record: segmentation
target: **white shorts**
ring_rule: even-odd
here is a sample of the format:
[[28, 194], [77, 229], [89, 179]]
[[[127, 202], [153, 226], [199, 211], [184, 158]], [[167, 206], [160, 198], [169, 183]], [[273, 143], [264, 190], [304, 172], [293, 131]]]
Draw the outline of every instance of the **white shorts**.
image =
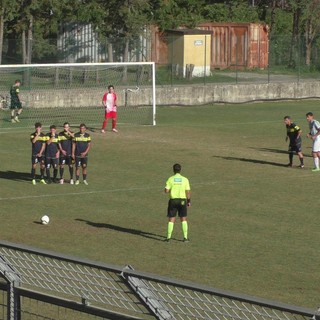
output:
[[317, 136], [317, 137], [313, 142], [312, 152], [320, 152], [320, 136]]

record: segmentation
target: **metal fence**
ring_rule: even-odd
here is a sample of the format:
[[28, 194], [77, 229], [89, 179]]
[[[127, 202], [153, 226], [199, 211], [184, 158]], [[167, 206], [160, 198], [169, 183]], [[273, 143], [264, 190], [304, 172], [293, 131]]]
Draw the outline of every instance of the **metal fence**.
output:
[[[157, 85], [165, 85], [221, 83], [234, 84], [246, 82], [251, 83], [296, 82], [320, 80], [320, 67], [319, 58], [320, 54], [319, 35], [314, 37], [311, 43], [303, 36], [294, 38], [290, 35], [270, 35], [267, 31], [262, 32], [260, 26], [255, 28], [249, 26], [241, 31], [237, 30], [228, 32], [221, 27], [217, 27], [204, 39], [191, 38], [189, 46], [184, 47], [189, 35], [166, 34], [161, 35], [146, 29], [141, 35], [128, 40], [123, 38], [97, 39], [91, 27], [75, 24], [66, 28], [65, 32], [56, 39], [47, 39], [38, 43], [37, 39], [32, 40], [33, 48], [32, 63], [107, 62], [123, 62], [154, 61], [157, 66]], [[13, 39], [4, 39], [2, 58], [2, 64], [22, 64], [22, 54], [21, 41]], [[190, 51], [201, 50], [191, 58]], [[185, 38], [184, 42], [179, 41], [181, 37]]]
[[293, 319], [297, 320], [318, 319], [313, 310], [273, 302], [216, 289], [136, 271], [130, 265], [123, 268], [82, 259], [1, 241], [0, 246], [0, 319], [6, 320], [47, 319], [124, 319], [140, 319], [187, 320], [210, 319], [222, 320], [261, 320], [271, 319], [286, 320]]

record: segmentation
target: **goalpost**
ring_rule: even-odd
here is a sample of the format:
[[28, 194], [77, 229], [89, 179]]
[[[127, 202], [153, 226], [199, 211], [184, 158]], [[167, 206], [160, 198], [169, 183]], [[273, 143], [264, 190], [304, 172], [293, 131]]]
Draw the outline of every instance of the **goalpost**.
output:
[[[52, 64], [8, 65], [0, 65], [0, 95], [8, 102], [1, 104], [0, 120], [4, 126], [33, 126], [35, 122], [41, 122], [44, 126], [55, 125], [60, 126], [67, 121], [72, 125], [77, 126], [82, 122], [93, 128], [99, 128], [104, 118], [104, 109], [102, 105], [102, 96], [107, 90], [107, 85], [113, 84], [118, 97], [117, 105], [118, 109], [117, 121], [120, 126], [136, 124], [149, 125], [156, 125], [155, 78], [155, 62], [126, 62], [124, 63], [74, 63]], [[8, 109], [9, 91], [16, 79], [21, 80], [20, 95], [23, 106], [23, 111], [20, 117], [20, 123], [10, 124], [10, 110]]]

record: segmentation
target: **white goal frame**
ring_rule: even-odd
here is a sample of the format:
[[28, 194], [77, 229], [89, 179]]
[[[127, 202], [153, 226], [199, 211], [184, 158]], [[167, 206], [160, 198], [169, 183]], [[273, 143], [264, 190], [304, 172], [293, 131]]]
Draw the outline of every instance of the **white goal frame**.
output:
[[[152, 101], [152, 105], [149, 104], [150, 107], [152, 107], [152, 125], [155, 126], [156, 124], [156, 87], [155, 83], [156, 79], [155, 74], [156, 69], [155, 66], [155, 62], [103, 62], [99, 63], [60, 63], [38, 64], [18, 64], [0, 65], [0, 77], [4, 73], [9, 69], [24, 70], [22, 69], [28, 68], [32, 69], [39, 68], [70, 68], [74, 67], [77, 68], [94, 66], [107, 67], [115, 67], [119, 66], [119, 67], [142, 66], [149, 66], [152, 71], [152, 75], [149, 83], [152, 82], [149, 87], [151, 91], [152, 97], [151, 96]], [[130, 86], [130, 88], [127, 88], [128, 92], [135, 93], [138, 87], [134, 85]], [[0, 87], [0, 91], [5, 89]]]

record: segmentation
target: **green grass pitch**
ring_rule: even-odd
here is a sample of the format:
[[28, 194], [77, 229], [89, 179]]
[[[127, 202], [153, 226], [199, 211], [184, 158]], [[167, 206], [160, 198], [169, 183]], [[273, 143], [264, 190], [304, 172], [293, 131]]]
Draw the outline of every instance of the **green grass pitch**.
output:
[[[319, 303], [320, 260], [319, 247], [319, 173], [312, 173], [311, 141], [304, 137], [308, 130], [305, 113], [312, 110], [320, 120], [319, 101], [300, 101], [233, 105], [215, 105], [199, 107], [160, 107], [157, 111], [157, 126], [128, 126], [119, 124], [119, 134], [108, 132], [103, 136], [98, 130], [91, 132], [93, 141], [88, 164], [88, 186], [56, 185], [32, 185], [30, 179], [30, 160], [31, 148], [29, 137], [32, 129], [16, 129], [6, 123], [0, 129], [0, 173], [1, 239], [121, 266], [132, 265], [135, 269], [255, 296], [306, 307], [316, 308]], [[176, 223], [172, 243], [165, 243], [167, 220], [166, 216], [167, 196], [163, 191], [166, 179], [172, 174], [172, 166], [176, 161], [182, 164], [183, 172], [190, 180], [192, 191], [192, 206], [189, 210], [189, 229], [190, 243], [183, 243], [180, 221]], [[306, 168], [302, 169], [285, 167], [288, 161], [285, 127], [282, 120], [285, 115], [290, 115], [303, 131], [303, 148]], [[38, 223], [43, 214], [51, 216], [50, 224], [45, 226]], [[298, 166], [298, 157], [293, 160]]]

